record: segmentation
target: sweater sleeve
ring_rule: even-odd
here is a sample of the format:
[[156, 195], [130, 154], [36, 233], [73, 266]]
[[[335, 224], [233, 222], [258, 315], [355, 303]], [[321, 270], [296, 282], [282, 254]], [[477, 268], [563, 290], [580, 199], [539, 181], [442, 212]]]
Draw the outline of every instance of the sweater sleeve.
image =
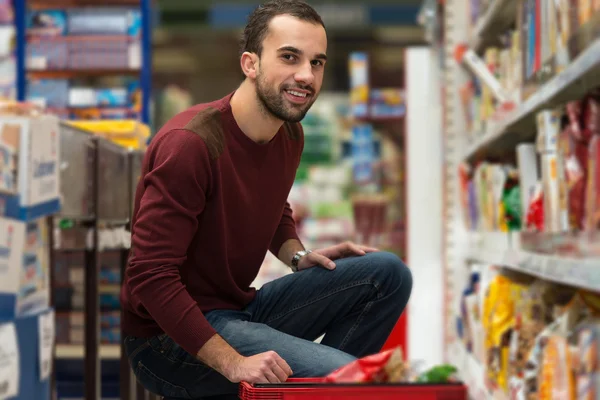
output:
[[150, 170], [144, 177], [145, 190], [136, 215], [137, 219], [132, 229], [132, 242], [133, 254], [126, 272], [132, 296], [137, 298], [163, 331], [190, 354], [196, 355], [200, 349], [215, 333], [196, 302], [190, 295], [181, 280], [179, 269], [185, 260], [188, 248], [197, 228], [199, 215], [205, 206], [205, 194], [210, 183], [211, 171], [209, 153], [203, 140], [197, 135], [185, 130], [174, 130], [163, 136], [150, 155]]
[[[293, 212], [289, 202], [286, 201], [279, 224], [271, 243], [269, 249], [273, 254], [277, 256], [281, 247], [287, 240], [293, 239], [300, 240], [297, 233], [295, 221], [293, 217]], [[295, 161], [295, 167], [298, 168], [304, 148], [304, 134], [302, 126], [299, 122], [294, 124], [286, 124], [287, 128], [294, 132], [294, 136], [298, 137], [298, 147], [297, 158]]]
[[289, 203], [290, 202], [286, 202], [281, 218], [281, 219], [274, 236], [271, 242], [269, 250], [275, 255], [277, 256], [281, 247], [287, 240], [291, 239], [295, 239], [299, 240], [296, 229], [295, 221], [293, 217], [293, 212]]

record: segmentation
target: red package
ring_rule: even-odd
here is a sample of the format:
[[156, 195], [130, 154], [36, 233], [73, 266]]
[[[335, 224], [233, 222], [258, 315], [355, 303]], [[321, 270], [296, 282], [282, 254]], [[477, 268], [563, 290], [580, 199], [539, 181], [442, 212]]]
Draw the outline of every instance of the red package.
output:
[[544, 200], [543, 191], [539, 183], [535, 192], [530, 201], [527, 212], [526, 221], [526, 226], [528, 230], [533, 231], [543, 232], [544, 228]]
[[580, 135], [575, 135], [576, 138], [586, 143], [590, 141], [593, 135], [600, 134], [600, 102], [594, 98], [590, 97], [586, 99], [583, 113], [582, 124], [583, 128]]
[[408, 368], [404, 362], [401, 349], [399, 347], [394, 349], [389, 350], [359, 359], [331, 373], [325, 378], [325, 382], [334, 383], [367, 383], [390, 382], [401, 382], [408, 374]]
[[588, 180], [586, 190], [586, 229], [591, 230], [597, 230], [600, 226], [600, 134], [595, 134], [592, 139], [589, 146], [588, 173]]
[[588, 151], [587, 146], [581, 142], [577, 141], [569, 126], [559, 136], [559, 158], [565, 172], [565, 176], [567, 192], [567, 204], [569, 219], [569, 227], [573, 230], [580, 230], [584, 227], [585, 203], [585, 192], [587, 181], [587, 173]]
[[581, 125], [582, 116], [583, 112], [583, 105], [581, 101], [571, 101], [566, 106], [566, 110], [569, 122], [569, 127], [575, 137], [579, 139], [583, 137]]

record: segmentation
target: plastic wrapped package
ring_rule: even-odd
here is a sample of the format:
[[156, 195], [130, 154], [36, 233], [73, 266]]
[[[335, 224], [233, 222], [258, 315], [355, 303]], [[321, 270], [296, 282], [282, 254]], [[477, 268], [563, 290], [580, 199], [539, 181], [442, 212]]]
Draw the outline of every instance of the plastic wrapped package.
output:
[[61, 213], [62, 216], [71, 218], [80, 217], [91, 217], [93, 214], [94, 200], [93, 195], [93, 160], [92, 156], [93, 148], [93, 136], [85, 132], [64, 124], [60, 127], [60, 136], [62, 152], [62, 159], [60, 171], [61, 177], [62, 208]]
[[121, 220], [125, 220], [129, 218], [129, 191], [128, 160], [127, 150], [115, 144], [103, 139], [97, 139], [98, 147], [98, 217], [102, 219]]

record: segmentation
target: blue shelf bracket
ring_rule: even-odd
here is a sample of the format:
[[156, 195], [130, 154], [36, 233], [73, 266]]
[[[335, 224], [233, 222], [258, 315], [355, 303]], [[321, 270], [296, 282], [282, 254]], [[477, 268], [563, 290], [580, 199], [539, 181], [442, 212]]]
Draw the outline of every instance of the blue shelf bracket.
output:
[[16, 91], [17, 101], [25, 101], [27, 93], [26, 54], [27, 39], [26, 34], [26, 27], [27, 9], [26, 0], [14, 0], [15, 35], [16, 35], [15, 45], [16, 69]]
[[142, 122], [151, 126], [151, 114], [152, 104], [151, 102], [152, 90], [152, 33], [153, 23], [152, 0], [141, 0], [142, 28], [142, 61], [140, 83], [142, 94]]

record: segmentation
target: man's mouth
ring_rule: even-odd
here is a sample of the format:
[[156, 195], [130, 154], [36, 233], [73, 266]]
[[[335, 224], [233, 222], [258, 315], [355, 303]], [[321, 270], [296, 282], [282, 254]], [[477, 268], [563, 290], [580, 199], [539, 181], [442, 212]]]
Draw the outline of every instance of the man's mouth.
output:
[[308, 93], [306, 92], [302, 92], [295, 90], [286, 90], [288, 93], [294, 96], [303, 98], [307, 97]]
[[309, 99], [312, 95], [311, 91], [296, 88], [284, 89], [287, 99], [294, 104], [300, 105], [304, 105], [308, 103]]

